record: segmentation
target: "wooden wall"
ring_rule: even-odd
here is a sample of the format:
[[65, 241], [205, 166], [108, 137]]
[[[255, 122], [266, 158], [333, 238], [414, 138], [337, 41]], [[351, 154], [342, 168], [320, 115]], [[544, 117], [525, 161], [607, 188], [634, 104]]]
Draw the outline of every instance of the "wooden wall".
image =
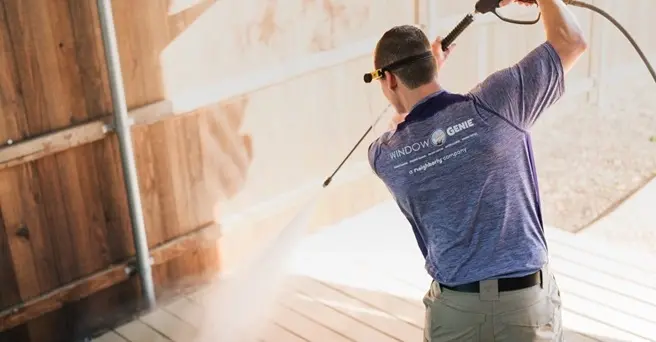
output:
[[[132, 130], [149, 244], [152, 248], [218, 222], [223, 233], [218, 249], [213, 241], [154, 268], [158, 292], [165, 297], [183, 281], [202, 279], [219, 269], [233, 267], [281, 229], [337, 165], [386, 104], [376, 85], [363, 85], [361, 75], [371, 68], [371, 52], [377, 39], [390, 26], [407, 23], [421, 24], [432, 35], [444, 35], [472, 8], [474, 1], [378, 0], [320, 0], [113, 0], [127, 103], [137, 124]], [[116, 137], [102, 129], [112, 109], [95, 1], [3, 0], [0, 4], [0, 277], [0, 310], [19, 304], [127, 260], [134, 252]], [[530, 27], [512, 26], [485, 16], [457, 41], [458, 46], [440, 79], [451, 91], [466, 91], [491, 72], [511, 64], [544, 39], [541, 24]], [[119, 315], [137, 309], [138, 283], [134, 277], [97, 292], [79, 302], [74, 292], [46, 309], [49, 313], [0, 334], [0, 341], [59, 341], [107, 326]], [[322, 197], [312, 225], [317, 229], [390, 197], [369, 170], [365, 150], [373, 135], [367, 138]], [[599, 83], [619, 68], [639, 61], [620, 35], [599, 30], [606, 23], [579, 9], [575, 10], [596, 47], [604, 46], [581, 62], [569, 77], [569, 92], [599, 97]], [[619, 18], [651, 52], [656, 50], [645, 29], [656, 4], [648, 0], [632, 0], [633, 8], [610, 0], [596, 0]]]

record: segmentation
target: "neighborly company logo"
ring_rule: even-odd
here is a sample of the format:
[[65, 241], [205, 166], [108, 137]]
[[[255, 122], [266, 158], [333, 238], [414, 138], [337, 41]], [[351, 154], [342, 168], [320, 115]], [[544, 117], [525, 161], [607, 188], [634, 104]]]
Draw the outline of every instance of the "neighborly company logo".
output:
[[446, 141], [446, 137], [447, 137], [445, 133], [442, 129], [437, 129], [431, 136], [431, 142], [433, 145], [438, 147], [443, 146]]
[[474, 126], [473, 119], [470, 119], [449, 127], [445, 130], [437, 129], [433, 132], [429, 138], [400, 148], [392, 151], [389, 155], [392, 160], [406, 156], [408, 156], [432, 146], [435, 147], [440, 147], [444, 146], [448, 137], [453, 136], [459, 132], [466, 130]]

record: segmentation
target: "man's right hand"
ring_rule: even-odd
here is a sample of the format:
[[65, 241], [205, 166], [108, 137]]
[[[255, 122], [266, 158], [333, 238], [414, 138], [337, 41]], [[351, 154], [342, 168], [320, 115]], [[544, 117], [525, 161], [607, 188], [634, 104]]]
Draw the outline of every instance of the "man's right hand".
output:
[[502, 0], [499, 5], [499, 7], [503, 7], [508, 5], [512, 3], [516, 3], [525, 6], [530, 6], [537, 5], [537, 4], [536, 0]]
[[575, 64], [580, 57], [587, 49], [587, 44], [583, 32], [574, 15], [568, 8], [563, 0], [536, 0], [539, 6], [542, 15], [542, 19], [545, 29], [548, 42], [554, 47], [560, 58], [565, 73], [572, 69]]

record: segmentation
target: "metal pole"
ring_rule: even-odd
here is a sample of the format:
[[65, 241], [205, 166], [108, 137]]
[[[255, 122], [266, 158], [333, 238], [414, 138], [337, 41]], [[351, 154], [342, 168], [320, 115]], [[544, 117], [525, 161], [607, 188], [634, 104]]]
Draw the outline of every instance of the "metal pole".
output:
[[143, 296], [147, 302], [147, 310], [155, 307], [155, 294], [149, 253], [141, 202], [140, 193], [132, 143], [130, 127], [132, 123], [128, 115], [128, 111], [126, 102], [118, 48], [111, 4], [111, 0], [97, 0], [98, 9], [104, 46], [106, 61], [108, 69], [114, 113], [114, 128], [118, 137], [122, 166], [132, 227], [133, 237], [137, 261], [137, 267], [141, 282]]

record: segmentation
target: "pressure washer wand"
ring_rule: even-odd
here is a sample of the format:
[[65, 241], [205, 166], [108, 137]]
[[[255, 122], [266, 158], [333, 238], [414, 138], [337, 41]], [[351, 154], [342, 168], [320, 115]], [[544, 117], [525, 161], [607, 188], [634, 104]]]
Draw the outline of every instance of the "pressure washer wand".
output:
[[325, 180], [323, 184], [323, 188], [325, 188], [331, 183], [333, 178], [355, 151], [366, 137], [372, 131], [374, 126], [378, 123], [383, 116], [391, 106], [390, 104], [380, 113], [374, 122], [367, 130], [360, 139], [351, 150], [331, 175]]

